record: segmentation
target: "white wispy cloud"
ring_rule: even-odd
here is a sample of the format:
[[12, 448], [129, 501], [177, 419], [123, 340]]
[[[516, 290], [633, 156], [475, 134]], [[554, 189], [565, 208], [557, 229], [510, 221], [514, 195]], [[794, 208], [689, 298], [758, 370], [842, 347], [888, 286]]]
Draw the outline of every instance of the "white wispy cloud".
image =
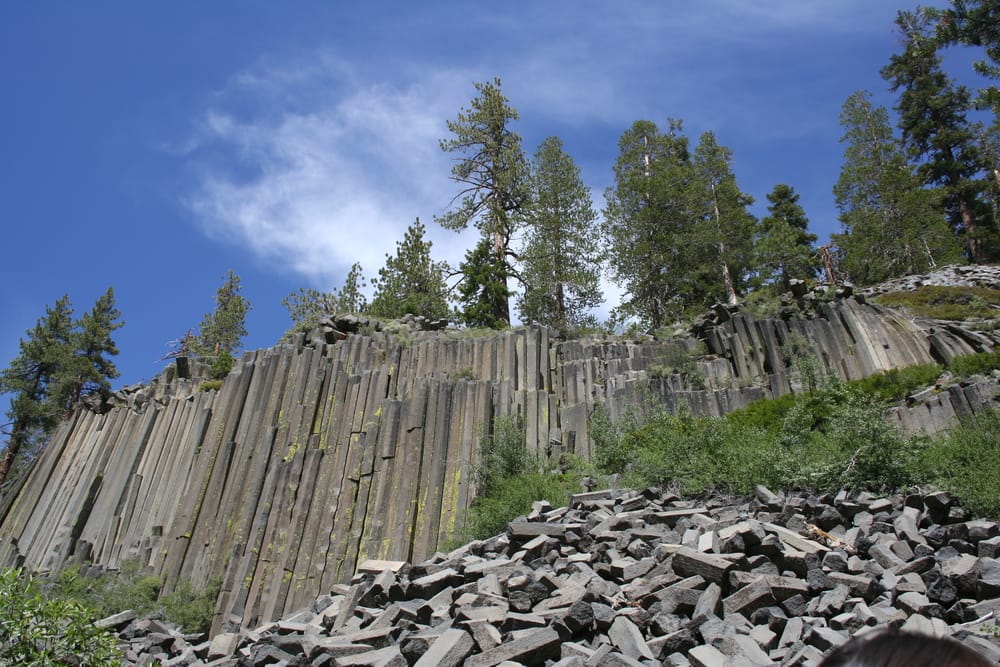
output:
[[[185, 200], [208, 235], [244, 245], [262, 258], [284, 266], [327, 287], [338, 286], [351, 262], [360, 261], [369, 275], [375, 272], [409, 223], [419, 215], [429, 224], [431, 216], [441, 213], [450, 199], [449, 163], [437, 144], [444, 131], [444, 122], [468, 87], [466, 78], [456, 73], [437, 73], [402, 87], [385, 84], [360, 85], [334, 71], [316, 69], [307, 76], [299, 69], [264, 68], [238, 75], [200, 122], [197, 147], [189, 156], [199, 176], [197, 189]], [[281, 103], [290, 90], [312, 86], [321, 88], [306, 105], [300, 98], [286, 106]], [[442, 234], [428, 224], [443, 254], [454, 255], [457, 242], [452, 233]], [[246, 99], [251, 94], [261, 109], [247, 109]]]
[[[350, 60], [327, 45], [289, 58], [267, 60], [234, 75], [203, 113], [195, 139], [181, 143], [199, 178], [186, 202], [206, 234], [245, 246], [269, 262], [305, 276], [320, 287], [338, 286], [351, 262], [360, 261], [371, 276], [414, 217], [420, 216], [427, 224], [438, 257], [456, 263], [473, 241], [439, 229], [430, 219], [446, 209], [457, 187], [447, 179], [452, 163], [437, 144], [448, 133], [444, 123], [470, 102], [473, 82], [503, 76], [504, 90], [538, 138], [568, 129], [601, 135], [602, 146], [583, 146], [578, 156], [597, 205], [610, 179], [617, 135], [639, 117], [661, 122], [671, 116], [690, 120], [689, 133], [714, 128], [727, 143], [735, 136], [749, 137], [759, 145], [812, 135], [836, 122], [836, 102], [821, 114], [809, 113], [832, 70], [812, 72], [817, 90], [785, 90], [781, 67], [802, 68], [808, 54], [781, 62], [782, 48], [808, 49], [819, 35], [850, 36], [877, 29], [888, 34], [892, 22], [867, 0], [713, 0], [695, 4], [661, 3], [612, 5], [605, 2], [541, 3], [514, 11], [468, 10], [462, 29], [477, 30], [476, 50], [453, 54], [441, 48], [457, 28], [446, 19], [421, 22], [423, 33], [409, 48]], [[404, 12], [384, 20], [404, 23], [413, 18]]]

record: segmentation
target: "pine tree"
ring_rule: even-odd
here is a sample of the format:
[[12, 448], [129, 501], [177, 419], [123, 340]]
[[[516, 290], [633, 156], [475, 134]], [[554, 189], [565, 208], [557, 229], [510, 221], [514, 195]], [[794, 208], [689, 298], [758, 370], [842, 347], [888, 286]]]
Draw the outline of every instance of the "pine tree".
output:
[[432, 260], [431, 254], [432, 241], [425, 240], [425, 228], [418, 218], [407, 230], [403, 240], [397, 243], [395, 256], [386, 255], [386, 261], [377, 278], [373, 279], [374, 295], [367, 312], [374, 317], [397, 318], [407, 314], [419, 315], [430, 318], [446, 318], [449, 313], [447, 287], [444, 278], [446, 264]]
[[368, 303], [363, 291], [366, 285], [362, 272], [362, 265], [356, 261], [351, 267], [340, 290], [337, 295], [338, 311], [344, 313], [362, 314], [367, 311]]
[[44, 315], [19, 343], [20, 353], [0, 374], [0, 394], [12, 394], [11, 405], [6, 414], [10, 421], [7, 425], [7, 442], [0, 463], [0, 484], [5, 480], [18, 457], [47, 435], [64, 415], [69, 398], [66, 392], [68, 384], [62, 381], [62, 373], [71, 363], [73, 354], [72, 309], [68, 296], [64, 296], [51, 307], [47, 307]]
[[350, 313], [357, 314], [367, 313], [368, 305], [363, 290], [366, 285], [362, 272], [362, 265], [356, 262], [351, 267], [341, 288], [332, 292], [324, 292], [311, 288], [300, 288], [282, 299], [281, 304], [286, 307], [293, 322], [293, 326], [289, 333], [296, 331], [308, 331], [316, 327], [324, 316]]
[[[443, 227], [458, 231], [473, 223], [488, 241], [494, 258], [488, 265], [499, 274], [489, 282], [505, 283], [513, 275], [511, 243], [522, 221], [523, 210], [529, 196], [527, 163], [521, 145], [521, 137], [510, 128], [510, 123], [520, 118], [501, 91], [501, 80], [497, 77], [493, 82], [474, 84], [479, 95], [471, 101], [471, 109], [463, 110], [455, 121], [448, 121], [447, 126], [453, 137], [439, 142], [443, 151], [460, 155], [452, 169], [452, 177], [462, 188], [454, 200], [459, 200], [459, 207], [436, 219]], [[493, 304], [496, 310], [489, 319], [507, 326], [510, 322], [509, 290], [505, 288], [506, 297], [497, 299]]]
[[799, 202], [799, 196], [790, 185], [779, 184], [767, 195], [769, 215], [762, 219], [755, 248], [756, 264], [762, 279], [785, 290], [789, 289], [791, 278], [806, 279], [815, 277], [819, 264], [817, 255], [812, 246], [817, 241], [817, 236], [808, 232], [808, 219]]
[[223, 375], [228, 372], [227, 363], [231, 367], [233, 354], [237, 351], [247, 333], [245, 322], [246, 315], [251, 307], [250, 303], [241, 293], [240, 278], [231, 269], [223, 279], [223, 284], [218, 288], [215, 299], [216, 306], [214, 311], [205, 315], [199, 328], [199, 333], [194, 342], [193, 351], [196, 355], [218, 360], [218, 366], [215, 371], [215, 375]]
[[834, 191], [844, 233], [833, 236], [843, 256], [842, 265], [856, 283], [867, 284], [928, 269], [940, 263], [956, 261], [960, 256], [960, 250], [945, 220], [938, 191], [924, 188], [893, 135], [886, 109], [872, 105], [869, 92], [858, 91], [845, 100], [841, 115], [841, 123], [844, 128], [845, 160]]
[[505, 281], [501, 279], [503, 272], [497, 265], [500, 261], [493, 251], [489, 239], [482, 237], [473, 250], [468, 251], [459, 267], [462, 278], [457, 287], [461, 310], [455, 315], [465, 326], [498, 329], [506, 328], [509, 324], [498, 316], [511, 294]]
[[90, 312], [83, 315], [77, 322], [71, 338], [74, 353], [70, 365], [62, 373], [61, 381], [66, 385], [65, 392], [69, 402], [66, 406], [67, 410], [85, 394], [110, 390], [110, 380], [117, 378], [120, 374], [111, 358], [119, 353], [117, 346], [112, 337], [113, 332], [125, 325], [120, 320], [121, 314], [115, 305], [114, 290], [110, 288], [100, 297]]
[[690, 247], [685, 236], [690, 226], [689, 186], [692, 177], [687, 138], [682, 135], [680, 121], [671, 120], [667, 134], [661, 133], [655, 124], [649, 121], [636, 121], [619, 139], [619, 156], [614, 167], [615, 185], [605, 191], [604, 235], [606, 239], [611, 277], [626, 290], [621, 304], [613, 311], [617, 320], [634, 318], [652, 330], [660, 328], [683, 311], [696, 284], [700, 281], [699, 264], [704, 264], [704, 258], [697, 258], [697, 250]]
[[321, 318], [325, 315], [338, 313], [338, 297], [336, 293], [324, 292], [311, 288], [300, 288], [282, 299], [281, 304], [286, 307], [293, 322], [293, 331], [308, 331], [318, 326]]
[[924, 184], [943, 186], [945, 207], [952, 230], [962, 238], [968, 257], [974, 261], [987, 261], [983, 239], [993, 234], [991, 214], [980, 198], [984, 185], [981, 175], [985, 170], [977, 139], [982, 129], [966, 118], [971, 105], [970, 92], [963, 86], [959, 86], [943, 72], [936, 42], [930, 35], [929, 20], [925, 14], [901, 11], [897, 14], [896, 24], [904, 39], [904, 51], [891, 57], [890, 63], [882, 71], [882, 76], [890, 82], [892, 91], [901, 91], [896, 107], [903, 141], [911, 159], [917, 163], [917, 172]]
[[732, 152], [727, 147], [719, 145], [712, 131], [701, 135], [693, 157], [692, 202], [698, 224], [689, 236], [696, 247], [705, 248], [705, 258], [713, 257], [717, 270], [715, 279], [705, 281], [704, 293], [694, 305], [708, 305], [708, 301], [724, 300], [731, 305], [735, 305], [748, 277], [752, 261], [753, 240], [758, 220], [747, 210], [754, 198], [740, 191], [731, 168]]
[[[945, 8], [922, 7], [921, 12], [936, 24], [936, 36], [938, 44], [945, 46], [955, 44], [982, 47], [987, 58], [972, 63], [976, 72], [989, 79], [1000, 80], [1000, 5], [994, 0], [951, 0], [951, 7]], [[994, 84], [979, 90], [978, 105], [991, 107], [996, 115], [1000, 116], [1000, 89]]]
[[533, 160], [531, 177], [532, 199], [527, 218], [527, 237], [521, 254], [521, 277], [525, 285], [517, 307], [522, 321], [541, 323], [564, 331], [587, 322], [587, 311], [600, 303], [601, 295], [599, 284], [600, 266], [596, 220], [588, 188], [583, 184], [578, 168], [557, 137], [549, 137], [540, 144]]

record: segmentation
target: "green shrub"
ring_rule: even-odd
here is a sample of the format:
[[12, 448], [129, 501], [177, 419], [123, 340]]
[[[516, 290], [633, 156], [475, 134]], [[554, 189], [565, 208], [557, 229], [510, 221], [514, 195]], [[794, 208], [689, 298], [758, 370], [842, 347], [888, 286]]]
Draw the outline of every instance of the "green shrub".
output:
[[847, 400], [838, 405], [826, 424], [823, 433], [828, 451], [834, 452], [836, 457], [828, 471], [829, 477], [825, 485], [829, 489], [845, 486], [851, 488], [886, 489], [896, 489], [913, 482], [910, 475], [915, 448], [912, 440], [906, 438], [901, 431], [884, 420], [881, 406], [867, 394], [853, 391], [848, 394]]
[[883, 403], [891, 403], [901, 400], [914, 391], [934, 384], [942, 372], [942, 367], [936, 364], [921, 364], [897, 369], [893, 369], [852, 382], [851, 386], [876, 398]]
[[539, 500], [546, 500], [558, 507], [566, 505], [570, 494], [580, 491], [578, 479], [574, 476], [555, 473], [530, 472], [509, 477], [493, 488], [490, 494], [478, 497], [475, 503], [466, 514], [462, 531], [463, 539], [483, 539], [503, 532], [511, 520], [530, 511], [532, 503]]
[[935, 483], [944, 490], [957, 496], [965, 507], [975, 513], [995, 519], [1000, 519], [1000, 428], [1000, 410], [985, 411], [966, 419], [956, 428], [946, 435], [933, 439], [918, 457], [915, 475], [920, 479]]
[[990, 352], [986, 352], [958, 357], [952, 360], [948, 367], [951, 372], [960, 377], [967, 377], [972, 375], [986, 373], [996, 369], [1000, 369], [1000, 347]]
[[210, 367], [211, 377], [216, 380], [220, 380], [226, 377], [231, 371], [235, 363], [234, 359], [230, 353], [222, 350], [214, 359]]
[[613, 422], [606, 406], [600, 404], [595, 407], [588, 422], [588, 428], [589, 434], [594, 443], [594, 453], [591, 460], [599, 473], [622, 473], [632, 463], [633, 453], [625, 437], [626, 433], [634, 429], [635, 425], [631, 415], [617, 423]]
[[102, 618], [126, 610], [132, 610], [141, 615], [154, 615], [162, 612], [165, 619], [191, 632], [203, 632], [208, 630], [211, 623], [215, 602], [221, 583], [215, 580], [198, 590], [189, 581], [181, 581], [170, 594], [160, 597], [163, 583], [160, 578], [152, 575], [135, 560], [125, 560], [117, 572], [107, 572], [97, 576], [81, 576], [79, 565], [65, 568], [49, 582], [47, 587], [50, 597], [69, 600], [94, 611], [95, 617]]
[[198, 390], [201, 392], [205, 392], [214, 390], [217, 391], [221, 388], [223, 384], [223, 380], [208, 380], [210, 381], [205, 381], [200, 384]]
[[43, 596], [35, 581], [19, 569], [0, 570], [0, 666], [31, 665], [76, 665], [80, 667], [113, 667], [121, 664], [122, 657], [118, 651], [115, 636], [93, 625], [90, 612], [76, 601]]
[[221, 579], [215, 578], [203, 587], [196, 587], [186, 580], [181, 581], [170, 593], [162, 597], [160, 601], [162, 605], [165, 618], [179, 626], [184, 632], [209, 632], [219, 591], [221, 587]]
[[475, 471], [479, 495], [491, 495], [510, 478], [538, 470], [539, 463], [538, 458], [526, 449], [524, 426], [517, 417], [502, 415], [493, 419], [491, 431], [483, 435], [480, 442], [480, 462]]

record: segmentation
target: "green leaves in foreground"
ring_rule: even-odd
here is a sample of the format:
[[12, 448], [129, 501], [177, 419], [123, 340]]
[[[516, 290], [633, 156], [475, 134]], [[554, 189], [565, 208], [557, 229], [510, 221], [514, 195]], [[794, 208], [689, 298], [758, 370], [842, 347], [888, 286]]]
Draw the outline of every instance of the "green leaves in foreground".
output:
[[114, 636], [94, 626], [87, 610], [76, 602], [62, 599], [45, 599], [32, 578], [22, 573], [20, 569], [0, 570], [0, 667], [38, 665], [54, 666], [71, 665], [82, 667], [112, 667], [121, 663]]

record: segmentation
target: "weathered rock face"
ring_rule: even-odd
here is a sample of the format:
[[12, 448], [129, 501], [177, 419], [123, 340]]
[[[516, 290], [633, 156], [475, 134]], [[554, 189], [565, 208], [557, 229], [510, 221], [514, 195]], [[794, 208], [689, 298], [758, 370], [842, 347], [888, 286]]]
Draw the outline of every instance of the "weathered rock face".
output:
[[[420, 561], [435, 553], [475, 494], [470, 471], [476, 461], [479, 437], [497, 415], [517, 414], [525, 421], [528, 448], [555, 457], [568, 450], [589, 457], [588, 419], [596, 405], [604, 405], [615, 419], [651, 392], [670, 408], [685, 401], [696, 413], [716, 415], [792, 389], [783, 346], [793, 331], [807, 341], [824, 367], [846, 379], [933, 359], [937, 349], [976, 351], [993, 347], [994, 339], [944, 329], [934, 335], [884, 309], [848, 300], [824, 305], [814, 319], [758, 322], [739, 313], [704, 333], [709, 355], [700, 364], [707, 389], [698, 389], [680, 374], [650, 374], [676, 346], [694, 347], [694, 343], [623, 342], [594, 339], [551, 341], [547, 329], [534, 327], [477, 338], [405, 328], [386, 333], [360, 321], [353, 335], [333, 326], [270, 349], [247, 353], [218, 391], [198, 391], [199, 384], [171, 368], [153, 385], [121, 392], [97, 411], [79, 410], [61, 426], [37, 464], [0, 503], [0, 565], [20, 563], [37, 570], [55, 569], [69, 559], [90, 560], [110, 569], [133, 557], [164, 578], [167, 592], [182, 578], [198, 584], [223, 576], [214, 628], [252, 627], [307, 605], [315, 596], [348, 579], [367, 558]], [[936, 423], [936, 418], [914, 416], [912, 422]]]
[[158, 658], [165, 664], [264, 665], [531, 665], [815, 665], [823, 655], [856, 635], [890, 628], [958, 639], [994, 662], [1000, 659], [1000, 640], [989, 631], [996, 624], [989, 618], [1000, 606], [1000, 527], [993, 521], [969, 520], [945, 493], [879, 498], [869, 494], [782, 497], [760, 487], [749, 503], [719, 499], [683, 500], [657, 490], [585, 493], [572, 497], [569, 507], [554, 509], [540, 502], [529, 516], [511, 523], [505, 534], [415, 563], [366, 560], [352, 579], [293, 615], [248, 631], [224, 633], [211, 638], [184, 637], [153, 623], [118, 614], [102, 624], [120, 629], [131, 665]]

